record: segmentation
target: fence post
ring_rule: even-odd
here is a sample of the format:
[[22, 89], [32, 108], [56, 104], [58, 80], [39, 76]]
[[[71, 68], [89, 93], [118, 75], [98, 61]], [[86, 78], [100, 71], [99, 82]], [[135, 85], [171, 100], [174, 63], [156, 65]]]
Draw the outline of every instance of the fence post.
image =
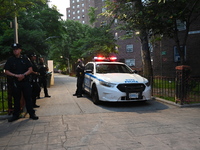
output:
[[188, 82], [191, 69], [190, 66], [184, 65], [180, 65], [182, 66], [177, 66], [176, 69], [176, 90], [175, 101], [177, 104], [179, 101], [182, 106], [187, 99], [188, 91]]

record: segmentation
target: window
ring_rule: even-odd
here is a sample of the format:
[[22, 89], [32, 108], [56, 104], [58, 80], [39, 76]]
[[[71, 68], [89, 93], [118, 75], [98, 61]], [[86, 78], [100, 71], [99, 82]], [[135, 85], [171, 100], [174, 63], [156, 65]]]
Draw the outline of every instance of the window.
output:
[[80, 10], [77, 10], [77, 14], [81, 13], [80, 12]]
[[186, 30], [186, 22], [185, 22], [178, 20], [176, 21], [177, 27], [177, 28], [179, 31]]
[[[178, 52], [177, 46], [174, 46], [174, 62], [180, 62], [180, 56]], [[184, 59], [186, 60], [186, 46], [184, 49], [184, 55], [185, 55]], [[181, 46], [182, 51], [183, 50], [183, 46]]]
[[114, 24], [116, 27], [118, 23], [118, 19], [115, 18], [114, 20]]
[[77, 16], [77, 19], [80, 19], [80, 16]]
[[102, 8], [102, 12], [105, 12], [106, 10], [106, 8]]
[[82, 23], [85, 24], [85, 21], [83, 19]]
[[93, 71], [94, 69], [94, 65], [93, 64], [89, 64], [85, 66], [85, 70], [89, 70]]
[[81, 7], [79, 6], [81, 5], [77, 5], [77, 8]]
[[131, 45], [126, 45], [126, 52], [133, 52], [133, 44], [129, 44]]
[[82, 12], [84, 12], [84, 9], [82, 9]]
[[125, 59], [125, 63], [129, 66], [131, 66], [129, 67], [135, 66], [135, 59]]
[[102, 27], [103, 27], [107, 25], [107, 21], [102, 21], [100, 25]]
[[84, 7], [84, 3], [83, 2], [82, 7]]

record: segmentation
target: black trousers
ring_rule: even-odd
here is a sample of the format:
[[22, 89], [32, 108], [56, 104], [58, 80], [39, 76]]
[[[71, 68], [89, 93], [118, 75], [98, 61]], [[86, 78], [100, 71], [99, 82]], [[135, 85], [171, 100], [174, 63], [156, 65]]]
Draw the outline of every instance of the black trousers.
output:
[[75, 93], [77, 95], [82, 95], [83, 93], [83, 89], [84, 75], [83, 77], [81, 76], [82, 77], [77, 77], [77, 89]]
[[13, 93], [14, 103], [14, 109], [13, 116], [17, 116], [17, 118], [20, 114], [20, 101], [22, 97], [22, 93], [25, 101], [27, 112], [28, 112], [30, 116], [31, 115], [35, 114], [35, 112], [32, 105], [32, 90], [31, 85], [29, 81], [15, 81], [14, 84], [12, 92]]
[[31, 83], [32, 85], [32, 100], [33, 106], [36, 105], [36, 101], [37, 97], [39, 94], [41, 90], [40, 86], [38, 82], [33, 82]]
[[47, 77], [46, 76], [42, 76], [40, 79], [40, 86], [43, 87], [45, 96], [48, 96], [47, 83]]

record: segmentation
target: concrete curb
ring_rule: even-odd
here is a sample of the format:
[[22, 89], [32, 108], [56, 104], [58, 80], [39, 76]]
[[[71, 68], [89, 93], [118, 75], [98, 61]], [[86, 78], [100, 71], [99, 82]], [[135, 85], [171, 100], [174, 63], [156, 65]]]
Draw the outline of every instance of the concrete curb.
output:
[[168, 104], [176, 106], [181, 108], [188, 107], [196, 107], [200, 106], [200, 103], [192, 104], [187, 104], [181, 105], [177, 103], [166, 100], [161, 98], [155, 97], [154, 97], [151, 99], [158, 101]]

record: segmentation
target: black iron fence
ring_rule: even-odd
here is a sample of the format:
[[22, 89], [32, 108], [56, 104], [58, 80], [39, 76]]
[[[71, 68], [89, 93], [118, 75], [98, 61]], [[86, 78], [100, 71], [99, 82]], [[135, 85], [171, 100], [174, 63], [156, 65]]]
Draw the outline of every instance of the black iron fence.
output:
[[190, 77], [186, 79], [188, 80], [181, 80], [182, 83], [180, 83], [178, 79], [176, 77], [172, 78], [166, 77], [153, 77], [152, 94], [153, 96], [161, 98], [174, 102], [182, 104], [200, 103], [200, 78], [194, 78]]
[[8, 91], [7, 88], [8, 90], [7, 86], [8, 88], [7, 83], [7, 79], [5, 75], [0, 75], [0, 83], [1, 87], [0, 92], [0, 113], [5, 112], [9, 111], [8, 110]]
[[[188, 80], [181, 80], [182, 83], [180, 85], [179, 79], [178, 81], [177, 77], [158, 77], [156, 76], [152, 78], [153, 82], [152, 87], [152, 95], [156, 97], [158, 97], [174, 102], [183, 104], [200, 103], [200, 78], [192, 78], [190, 77], [186, 79]], [[5, 75], [0, 75], [0, 82], [1, 86], [0, 97], [0, 113], [5, 112], [6, 112], [10, 113], [12, 110], [12, 97], [10, 93], [9, 95], [7, 79]], [[183, 87], [181, 86], [184, 85]]]

